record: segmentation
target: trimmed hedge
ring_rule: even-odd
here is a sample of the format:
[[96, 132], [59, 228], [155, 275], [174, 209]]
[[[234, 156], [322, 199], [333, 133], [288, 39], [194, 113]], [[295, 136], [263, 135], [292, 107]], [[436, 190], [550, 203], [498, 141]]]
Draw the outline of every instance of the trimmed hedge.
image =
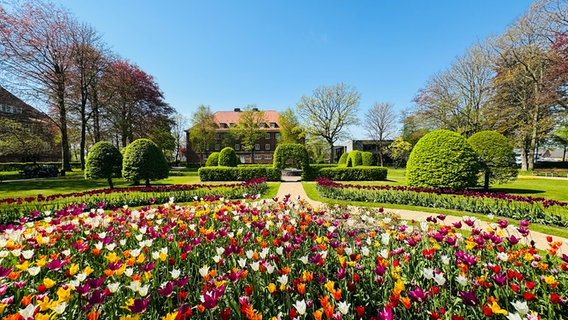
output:
[[221, 166], [235, 167], [239, 164], [239, 159], [234, 149], [230, 147], [226, 147], [221, 150], [219, 154], [218, 165]]
[[367, 152], [361, 152], [362, 160], [362, 166], [375, 166], [376, 164], [376, 159], [372, 152], [365, 151]]
[[362, 164], [362, 155], [361, 151], [357, 150], [354, 150], [349, 153], [349, 154], [347, 162], [347, 167], [354, 167], [361, 166]]
[[[62, 165], [61, 161], [57, 162], [8, 162], [0, 163], [0, 172], [15, 171], [19, 171], [23, 170], [27, 167], [44, 166], [56, 166], [60, 171]], [[71, 162], [71, 167], [75, 169], [81, 169], [81, 162]]]
[[304, 145], [300, 144], [294, 144], [284, 143], [278, 145], [274, 151], [273, 160], [273, 168], [281, 170], [285, 168], [285, 162], [289, 159], [293, 159], [297, 161], [301, 169], [303, 170], [309, 166], [309, 156], [307, 151]]
[[463, 189], [476, 186], [478, 178], [479, 166], [477, 155], [473, 149], [468, 143], [465, 137], [455, 132], [447, 130], [436, 130], [427, 134], [419, 140], [411, 152], [407, 165], [406, 173], [408, 186], [421, 187]]
[[387, 168], [382, 167], [370, 166], [359, 166], [357, 167], [353, 167], [321, 168], [317, 174], [318, 177], [327, 178], [336, 181], [379, 181], [386, 180], [388, 171]]
[[206, 161], [205, 166], [218, 166], [220, 152], [212, 152], [208, 157]]
[[338, 166], [343, 167], [345, 167], [347, 164], [347, 160], [349, 156], [349, 152], [344, 152], [340, 157], [340, 158], [338, 162]]
[[198, 170], [198, 173], [201, 181], [247, 181], [256, 178], [263, 177], [270, 181], [281, 181], [281, 170], [263, 166], [247, 166], [235, 167], [219, 166], [217, 167], [203, 167]]

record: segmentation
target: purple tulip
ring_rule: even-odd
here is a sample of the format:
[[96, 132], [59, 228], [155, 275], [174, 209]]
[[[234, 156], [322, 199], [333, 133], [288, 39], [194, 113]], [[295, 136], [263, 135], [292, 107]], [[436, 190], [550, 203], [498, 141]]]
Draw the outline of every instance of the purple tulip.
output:
[[140, 313], [145, 311], [147, 307], [149, 300], [149, 298], [143, 299], [138, 298], [134, 300], [134, 304], [131, 306], [129, 306], [129, 310], [134, 313]]
[[479, 301], [472, 289], [471, 288], [468, 292], [464, 291], [460, 291], [459, 295], [465, 305], [470, 306], [475, 306], [479, 305]]
[[408, 296], [413, 300], [417, 302], [421, 303], [425, 301], [427, 296], [426, 295], [422, 290], [420, 287], [416, 287], [415, 290], [411, 291], [408, 292]]

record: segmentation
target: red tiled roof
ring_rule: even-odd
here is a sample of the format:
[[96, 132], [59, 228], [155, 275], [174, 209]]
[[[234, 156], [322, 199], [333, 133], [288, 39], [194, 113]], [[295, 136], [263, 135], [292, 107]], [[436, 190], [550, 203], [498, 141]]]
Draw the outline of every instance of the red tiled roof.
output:
[[[224, 123], [228, 126], [232, 123], [238, 123], [241, 112], [233, 111], [220, 111], [214, 113], [215, 121], [219, 126], [222, 123]], [[276, 110], [260, 110], [264, 112], [264, 116], [268, 125], [273, 122], [278, 124], [279, 114]]]

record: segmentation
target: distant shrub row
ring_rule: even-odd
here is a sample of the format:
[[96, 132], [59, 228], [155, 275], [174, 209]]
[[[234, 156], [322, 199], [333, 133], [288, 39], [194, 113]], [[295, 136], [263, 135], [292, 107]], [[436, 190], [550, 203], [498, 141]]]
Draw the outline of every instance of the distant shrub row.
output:
[[244, 166], [238, 167], [216, 166], [210, 167], [203, 167], [198, 170], [198, 173], [201, 181], [246, 181], [251, 180], [254, 178], [263, 177], [270, 181], [280, 181], [282, 172], [271, 167], [261, 166]]

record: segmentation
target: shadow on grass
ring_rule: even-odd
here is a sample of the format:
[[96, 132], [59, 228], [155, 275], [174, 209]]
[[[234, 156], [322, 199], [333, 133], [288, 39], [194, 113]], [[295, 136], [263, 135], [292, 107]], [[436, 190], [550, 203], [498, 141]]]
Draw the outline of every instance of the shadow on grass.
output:
[[535, 195], [547, 192], [543, 190], [526, 189], [512, 188], [492, 188], [488, 190], [491, 192], [501, 192], [509, 194], [533, 194]]

